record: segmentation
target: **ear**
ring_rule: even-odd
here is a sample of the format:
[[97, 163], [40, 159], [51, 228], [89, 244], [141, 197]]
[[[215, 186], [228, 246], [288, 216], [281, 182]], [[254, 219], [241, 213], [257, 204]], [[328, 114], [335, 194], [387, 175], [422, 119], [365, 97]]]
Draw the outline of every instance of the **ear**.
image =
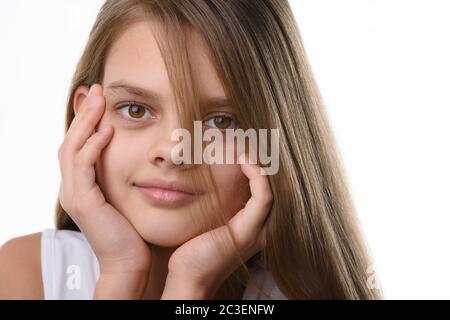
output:
[[75, 115], [77, 114], [84, 100], [87, 96], [89, 91], [89, 86], [85, 85], [82, 85], [77, 88], [74, 95], [73, 107]]

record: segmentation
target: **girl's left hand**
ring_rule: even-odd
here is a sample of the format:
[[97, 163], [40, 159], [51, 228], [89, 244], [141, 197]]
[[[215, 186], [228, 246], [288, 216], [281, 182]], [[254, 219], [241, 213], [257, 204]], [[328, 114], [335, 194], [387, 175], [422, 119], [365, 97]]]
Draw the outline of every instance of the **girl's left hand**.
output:
[[[164, 291], [161, 299], [210, 299], [230, 274], [239, 267], [240, 261], [233, 250], [223, 251], [221, 240], [227, 239], [227, 229], [224, 225], [202, 234], [186, 242], [174, 251], [168, 263], [168, 274]], [[249, 180], [251, 196], [243, 209], [242, 209], [228, 221], [229, 228], [245, 261], [264, 248], [266, 240], [266, 231], [265, 220], [272, 206], [273, 196], [267, 176], [260, 174], [260, 166], [256, 164], [250, 164], [246, 153], [240, 157], [241, 169]]]

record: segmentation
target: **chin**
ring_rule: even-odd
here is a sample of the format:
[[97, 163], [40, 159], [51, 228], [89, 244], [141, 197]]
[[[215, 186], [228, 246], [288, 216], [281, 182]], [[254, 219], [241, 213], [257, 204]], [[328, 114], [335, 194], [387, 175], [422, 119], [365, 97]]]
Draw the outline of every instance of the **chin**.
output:
[[149, 224], [142, 223], [142, 224], [135, 225], [135, 228], [142, 238], [148, 243], [159, 246], [164, 247], [176, 247], [181, 245], [194, 237], [196, 235], [191, 235], [191, 230], [187, 229], [185, 225], [179, 224], [172, 224], [167, 221], [162, 222], [164, 223], [155, 223], [153, 222]]
[[181, 239], [180, 237], [172, 237], [168, 232], [167, 234], [161, 235], [154, 235], [156, 234], [148, 235], [143, 235], [142, 237], [147, 243], [162, 247], [166, 247], [168, 248], [173, 247], [177, 247], [189, 240], [188, 238], [184, 239], [185, 238]]

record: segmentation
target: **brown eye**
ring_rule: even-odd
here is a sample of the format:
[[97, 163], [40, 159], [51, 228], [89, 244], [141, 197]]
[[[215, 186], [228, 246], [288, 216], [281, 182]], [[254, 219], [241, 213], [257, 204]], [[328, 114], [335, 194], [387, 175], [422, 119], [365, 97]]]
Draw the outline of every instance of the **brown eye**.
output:
[[207, 127], [214, 128], [222, 130], [229, 129], [233, 129], [237, 126], [236, 125], [234, 118], [224, 115], [217, 115], [207, 119], [205, 124]]
[[[152, 115], [149, 109], [143, 106], [133, 103], [129, 103], [119, 108], [120, 112], [125, 118], [142, 119], [146, 113], [147, 112], [151, 118]], [[122, 111], [125, 110], [125, 112]]]

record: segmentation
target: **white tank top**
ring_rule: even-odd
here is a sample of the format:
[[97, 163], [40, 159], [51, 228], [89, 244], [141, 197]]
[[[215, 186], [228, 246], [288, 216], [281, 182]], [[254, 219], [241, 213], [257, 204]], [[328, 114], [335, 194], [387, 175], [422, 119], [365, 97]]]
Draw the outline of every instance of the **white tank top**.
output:
[[[92, 299], [96, 283], [99, 276], [99, 266], [98, 261], [89, 243], [82, 232], [77, 231], [65, 230], [46, 229], [42, 232], [41, 245], [41, 259], [42, 275], [44, 290], [44, 295], [46, 300], [83, 300]], [[281, 292], [275, 283], [270, 273], [258, 264], [255, 264], [251, 270], [251, 278], [261, 286], [266, 293], [276, 300], [287, 299]], [[252, 286], [246, 286], [242, 300], [263, 300], [268, 299], [264, 296], [260, 296], [258, 290]]]

